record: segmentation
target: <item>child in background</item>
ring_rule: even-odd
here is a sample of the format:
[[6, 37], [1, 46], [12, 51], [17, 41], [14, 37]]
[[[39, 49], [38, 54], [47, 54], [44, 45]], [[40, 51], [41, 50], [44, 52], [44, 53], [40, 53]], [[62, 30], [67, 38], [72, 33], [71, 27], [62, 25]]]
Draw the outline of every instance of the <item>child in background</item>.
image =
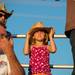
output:
[[[29, 74], [32, 75], [51, 75], [50, 67], [49, 62], [49, 52], [53, 52], [52, 53], [56, 52], [56, 46], [54, 41], [53, 38], [54, 33], [55, 33], [53, 28], [49, 27], [51, 28], [45, 27], [44, 27], [42, 22], [39, 22], [34, 25], [32, 27], [28, 33], [27, 34], [26, 40], [25, 44], [24, 51], [25, 54], [29, 54], [30, 56], [30, 61], [29, 65], [31, 73]], [[48, 45], [48, 41], [50, 40], [50, 45]]]

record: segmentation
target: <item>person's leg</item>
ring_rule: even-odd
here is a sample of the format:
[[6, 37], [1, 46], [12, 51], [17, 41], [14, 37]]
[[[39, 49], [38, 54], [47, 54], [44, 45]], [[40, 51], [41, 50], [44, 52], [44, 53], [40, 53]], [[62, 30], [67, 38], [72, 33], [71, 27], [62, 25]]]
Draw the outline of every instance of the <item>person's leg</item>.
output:
[[70, 37], [70, 41], [72, 49], [72, 53], [73, 57], [74, 66], [73, 70], [72, 75], [75, 75], [75, 30], [72, 30], [71, 33]]
[[34, 75], [53, 75], [50, 73], [38, 73], [36, 74], [31, 74]]
[[49, 74], [42, 73], [39, 73], [35, 74], [31, 74], [34, 75], [47, 75]]
[[30, 66], [28, 69], [28, 75], [32, 75]]

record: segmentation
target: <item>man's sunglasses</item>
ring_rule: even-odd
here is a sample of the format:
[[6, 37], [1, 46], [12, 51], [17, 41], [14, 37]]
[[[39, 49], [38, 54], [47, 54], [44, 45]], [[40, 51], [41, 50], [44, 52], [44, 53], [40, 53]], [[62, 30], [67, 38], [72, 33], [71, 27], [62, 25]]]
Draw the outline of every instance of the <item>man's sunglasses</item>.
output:
[[6, 15], [2, 14], [0, 14], [0, 17], [4, 16], [6, 19]]

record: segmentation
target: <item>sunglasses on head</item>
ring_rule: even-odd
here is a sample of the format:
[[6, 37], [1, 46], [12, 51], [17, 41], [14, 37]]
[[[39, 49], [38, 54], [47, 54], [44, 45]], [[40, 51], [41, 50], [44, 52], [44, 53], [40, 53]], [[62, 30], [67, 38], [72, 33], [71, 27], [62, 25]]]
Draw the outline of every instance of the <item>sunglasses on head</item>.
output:
[[0, 13], [0, 17], [4, 16], [6, 19], [6, 15]]

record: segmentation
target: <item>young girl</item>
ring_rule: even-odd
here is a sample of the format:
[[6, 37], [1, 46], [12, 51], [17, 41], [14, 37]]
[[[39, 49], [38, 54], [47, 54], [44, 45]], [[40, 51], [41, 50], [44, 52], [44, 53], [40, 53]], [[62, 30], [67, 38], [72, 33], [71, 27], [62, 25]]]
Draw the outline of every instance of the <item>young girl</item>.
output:
[[[31, 73], [30, 75], [51, 75], [49, 61], [49, 52], [54, 52], [52, 53], [56, 52], [56, 46], [53, 39], [54, 31], [54, 29], [52, 28], [48, 28], [43, 26], [43, 23], [39, 22], [35, 24], [27, 34], [26, 40], [25, 44], [24, 51], [25, 54], [29, 54], [30, 56], [30, 61], [29, 65]], [[50, 45], [48, 45], [48, 40], [50, 40]]]

